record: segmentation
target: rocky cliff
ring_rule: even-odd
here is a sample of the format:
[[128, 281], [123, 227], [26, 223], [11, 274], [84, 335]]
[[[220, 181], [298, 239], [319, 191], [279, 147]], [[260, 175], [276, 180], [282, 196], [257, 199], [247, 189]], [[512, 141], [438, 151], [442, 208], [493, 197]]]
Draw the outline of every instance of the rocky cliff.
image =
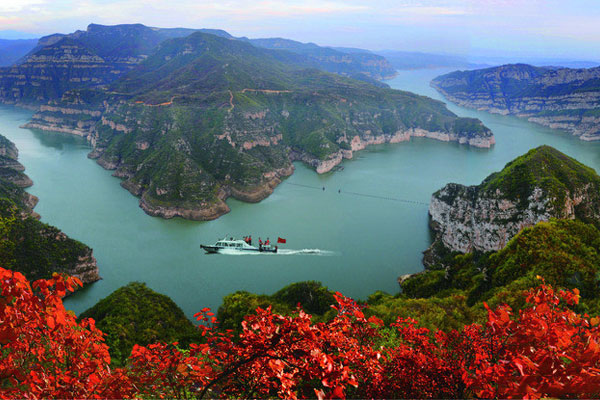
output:
[[0, 197], [7, 198], [17, 204], [23, 215], [31, 215], [35, 217], [39, 217], [33, 210], [38, 201], [36, 197], [24, 191], [23, 189], [32, 185], [33, 183], [29, 177], [23, 172], [25, 169], [23, 165], [18, 162], [18, 150], [14, 144], [4, 136], [0, 135]]
[[244, 42], [197, 32], [187, 37], [166, 41], [148, 58], [107, 88], [68, 91], [61, 98], [41, 107], [27, 127], [68, 132], [87, 137], [94, 147], [90, 156], [123, 180], [122, 185], [140, 199], [140, 205], [147, 213], [168, 218], [175, 216], [203, 220], [216, 218], [229, 210], [224, 201], [230, 196], [245, 201], [260, 201], [270, 194], [275, 186], [293, 171], [292, 161], [301, 160], [322, 174], [369, 144], [404, 141], [413, 136], [423, 136], [488, 148], [494, 143], [492, 132], [478, 120], [458, 117], [446, 109], [443, 103], [407, 92], [397, 91], [305, 67], [287, 53], [258, 48]]
[[431, 84], [449, 100], [463, 106], [494, 113], [515, 115], [552, 128], [567, 130], [585, 141], [600, 140], [600, 67], [585, 69], [538, 67], [522, 64], [517, 64], [470, 71], [458, 71], [435, 78]]
[[3, 239], [0, 245], [0, 260], [4, 266], [23, 273], [31, 280], [51, 277], [53, 272], [62, 272], [78, 277], [85, 285], [100, 279], [97, 263], [91, 248], [77, 241], [70, 238], [58, 229], [38, 221], [39, 215], [33, 211], [38, 199], [34, 196], [24, 191], [23, 188], [34, 184], [23, 172], [25, 168], [17, 161], [18, 151], [15, 145], [5, 137], [0, 135], [0, 217], [3, 221]]
[[600, 178], [595, 171], [547, 145], [532, 150], [526, 154], [508, 163], [502, 171], [491, 175], [478, 186], [465, 186], [451, 182], [432, 196], [429, 209], [431, 226], [436, 235], [434, 243], [426, 252], [425, 263], [429, 265], [439, 261], [443, 253], [456, 252], [462, 253], [496, 251], [502, 249], [521, 229], [552, 218], [567, 219], [576, 219], [596, 224], [600, 223]]
[[163, 41], [172, 37], [184, 36], [194, 31], [190, 29], [162, 29], [147, 27], [140, 24], [109, 26], [90, 24], [86, 31], [79, 31], [69, 34], [56, 34], [44, 37], [38, 41], [38, 45], [27, 54], [22, 61], [9, 67], [0, 68], [0, 101], [22, 105], [32, 105], [43, 104], [52, 99], [59, 99], [68, 90], [93, 87], [107, 84], [114, 81], [145, 59]]

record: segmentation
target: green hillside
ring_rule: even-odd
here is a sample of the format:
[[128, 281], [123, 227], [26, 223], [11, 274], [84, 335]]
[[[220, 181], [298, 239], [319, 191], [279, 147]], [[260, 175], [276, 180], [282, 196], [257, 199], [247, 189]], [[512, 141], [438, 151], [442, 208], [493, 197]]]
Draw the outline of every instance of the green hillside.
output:
[[134, 344], [145, 345], [157, 342], [179, 342], [183, 348], [192, 342], [200, 342], [201, 334], [197, 329], [186, 317], [181, 309], [168, 297], [158, 293], [149, 288], [143, 283], [134, 282], [118, 289], [81, 314], [79, 318], [94, 318], [96, 326], [106, 334], [106, 342], [109, 346], [113, 365], [123, 365], [130, 354]]

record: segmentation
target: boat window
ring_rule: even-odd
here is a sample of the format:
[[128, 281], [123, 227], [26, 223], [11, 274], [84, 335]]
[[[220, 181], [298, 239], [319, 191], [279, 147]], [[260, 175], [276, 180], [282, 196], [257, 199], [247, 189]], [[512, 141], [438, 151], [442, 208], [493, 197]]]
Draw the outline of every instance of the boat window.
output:
[[218, 242], [217, 241], [216, 246], [223, 246], [223, 243], [222, 242]]

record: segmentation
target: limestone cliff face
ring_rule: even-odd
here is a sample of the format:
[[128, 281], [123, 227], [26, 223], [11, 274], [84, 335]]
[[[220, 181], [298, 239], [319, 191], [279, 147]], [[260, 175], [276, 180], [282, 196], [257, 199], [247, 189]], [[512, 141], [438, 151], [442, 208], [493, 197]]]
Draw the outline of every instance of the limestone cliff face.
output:
[[[87, 246], [83, 246], [82, 250], [74, 257], [69, 260], [65, 260], [65, 263], [62, 267], [62, 271], [81, 280], [84, 286], [102, 279], [99, 273], [99, 270], [96, 259], [93, 255], [93, 250]], [[59, 242], [58, 246], [61, 246], [60, 242], [74, 241], [65, 234], [61, 232], [55, 236], [55, 240]]]
[[[535, 188], [528, 200], [527, 208], [523, 209], [518, 206], [517, 202], [507, 200], [501, 192], [481, 194], [477, 186], [466, 186], [450, 183], [432, 196], [429, 208], [432, 229], [438, 234], [437, 238], [447, 249], [464, 253], [476, 251], [497, 251], [504, 247], [508, 241], [524, 227], [532, 226], [541, 221], [545, 221], [554, 216], [548, 206], [549, 200], [540, 188]], [[573, 218], [574, 214], [567, 216]]]
[[541, 68], [518, 64], [471, 71], [459, 71], [438, 77], [430, 84], [451, 101], [463, 106], [505, 115], [515, 115], [552, 128], [566, 130], [586, 141], [600, 140], [600, 90], [597, 85], [600, 80], [600, 67], [585, 69], [555, 68]]
[[432, 264], [439, 261], [444, 249], [451, 252], [455, 251], [463, 253], [476, 251], [483, 252], [500, 250], [522, 229], [553, 218], [564, 219], [579, 219], [590, 222], [600, 223], [600, 178], [595, 172], [563, 154], [549, 147], [540, 147], [509, 163], [503, 171], [490, 175], [482, 184], [475, 186], [465, 186], [451, 182], [432, 196], [429, 208], [431, 228], [435, 233], [435, 242], [426, 253], [425, 264]]
[[39, 217], [33, 210], [38, 201], [36, 197], [24, 191], [23, 189], [32, 185], [33, 183], [29, 177], [23, 172], [25, 168], [18, 160], [18, 150], [14, 143], [0, 135], [0, 197], [8, 198], [17, 204], [22, 211], [22, 216], [31, 215], [35, 217]]
[[[236, 176], [239, 172], [227, 171], [217, 180], [196, 167], [193, 162], [185, 161], [190, 175], [197, 174], [197, 181], [212, 187], [216, 196], [190, 201], [183, 200], [176, 205], [166, 198], [174, 192], [171, 182], [160, 183], [149, 180], [141, 174], [149, 165], [144, 159], [153, 159], [158, 141], [164, 142], [177, 122], [172, 118], [177, 106], [171, 105], [154, 108], [118, 101], [113, 104], [104, 103], [91, 108], [78, 102], [43, 106], [24, 127], [70, 133], [87, 138], [94, 148], [90, 156], [106, 169], [115, 170], [114, 175], [124, 179], [122, 186], [140, 198], [140, 207], [149, 214], [166, 218], [179, 217], [198, 220], [211, 220], [229, 211], [225, 201], [229, 197], [252, 202], [265, 199], [282, 180], [293, 172], [292, 162], [301, 161], [313, 168], [319, 174], [329, 172], [344, 160], [352, 158], [354, 153], [370, 145], [408, 141], [412, 137], [426, 137], [447, 142], [452, 141], [471, 146], [488, 148], [495, 143], [492, 133], [486, 128], [481, 130], [459, 127], [449, 130], [403, 127], [394, 133], [384, 133], [377, 124], [378, 114], [355, 113], [355, 120], [348, 120], [347, 133], [341, 130], [334, 143], [323, 137], [318, 147], [308, 148], [301, 140], [291, 141], [286, 124], [296, 116], [284, 107], [291, 101], [288, 97], [283, 103], [273, 102], [259, 112], [248, 112], [237, 108], [226, 114], [222, 128], [205, 150], [220, 158], [226, 155], [244, 164], [252, 157], [260, 157], [261, 171], [247, 177]], [[170, 148], [187, 160], [193, 152], [193, 145], [187, 136], [171, 142]], [[125, 156], [110, 143], [115, 142], [126, 142], [134, 148], [135, 157]], [[158, 127], [146, 118], [151, 115], [164, 115]], [[264, 164], [263, 156], [269, 154], [269, 164]], [[480, 122], [474, 120], [475, 127], [480, 127]], [[206, 190], [200, 185], [199, 190]]]

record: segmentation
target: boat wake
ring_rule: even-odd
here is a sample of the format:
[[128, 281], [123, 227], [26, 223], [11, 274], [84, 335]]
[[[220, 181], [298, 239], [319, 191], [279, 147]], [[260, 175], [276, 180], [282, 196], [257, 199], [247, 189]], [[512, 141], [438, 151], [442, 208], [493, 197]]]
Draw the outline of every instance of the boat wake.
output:
[[329, 256], [336, 255], [336, 252], [331, 251], [327, 250], [317, 249], [279, 249], [277, 253], [260, 252], [246, 251], [242, 251], [234, 249], [220, 249], [219, 254], [231, 255], [242, 256], [240, 255], [249, 256], [257, 256], [261, 255], [268, 256], [279, 256], [302, 255], [325, 256]]
[[319, 255], [324, 256], [335, 255], [336, 253], [332, 251], [319, 249], [303, 249], [299, 250], [287, 249], [279, 249], [277, 254], [284, 255]]

